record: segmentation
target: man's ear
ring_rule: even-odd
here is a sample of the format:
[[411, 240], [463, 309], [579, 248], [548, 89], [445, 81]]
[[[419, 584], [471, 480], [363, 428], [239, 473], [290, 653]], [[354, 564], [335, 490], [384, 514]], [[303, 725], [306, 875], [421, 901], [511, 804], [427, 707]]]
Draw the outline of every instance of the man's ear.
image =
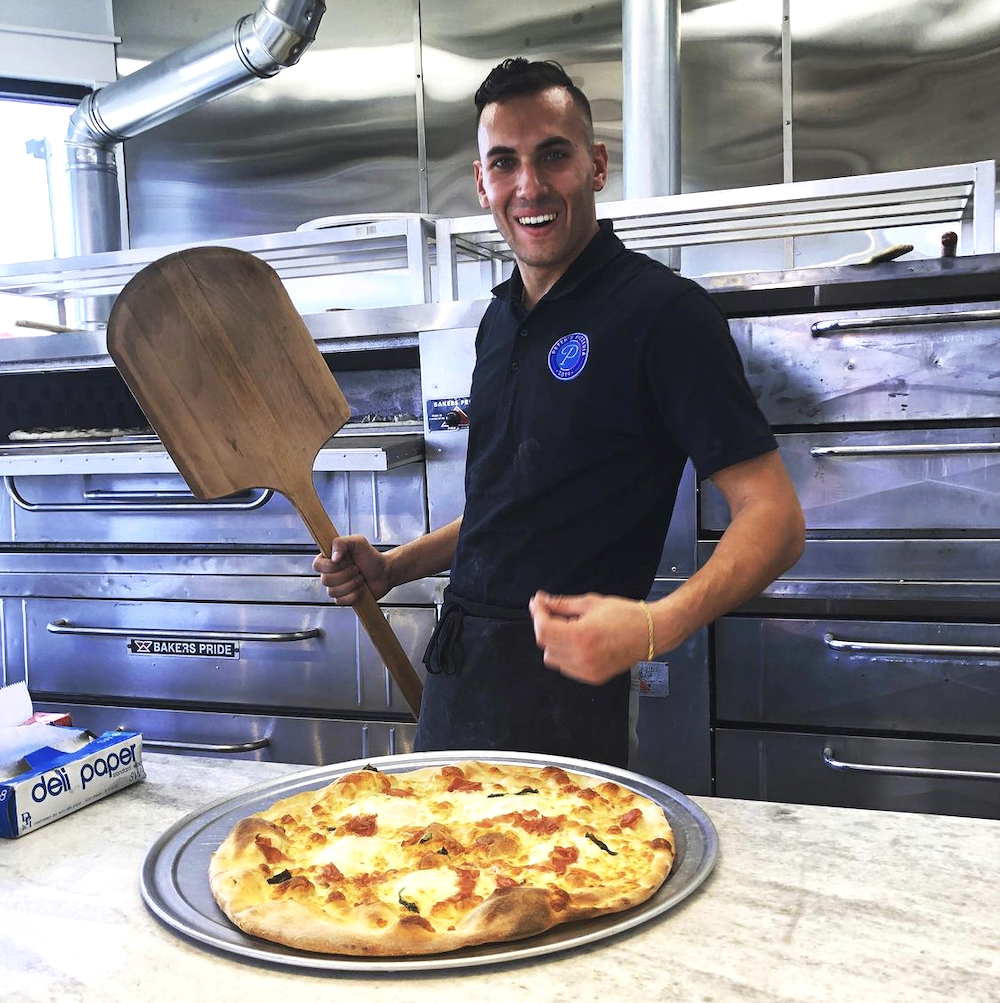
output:
[[593, 164], [594, 168], [593, 185], [594, 192], [603, 190], [606, 184], [608, 175], [608, 152], [605, 143], [595, 143], [593, 149]]
[[478, 161], [474, 161], [473, 165], [477, 192], [480, 204], [483, 209], [490, 209], [488, 197], [483, 186], [483, 172], [482, 163]]

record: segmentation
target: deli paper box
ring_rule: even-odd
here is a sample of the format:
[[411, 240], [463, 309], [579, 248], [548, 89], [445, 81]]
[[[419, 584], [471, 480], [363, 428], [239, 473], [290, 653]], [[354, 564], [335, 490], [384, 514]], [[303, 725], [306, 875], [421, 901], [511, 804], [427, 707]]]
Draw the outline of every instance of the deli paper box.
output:
[[113, 731], [95, 737], [82, 747], [68, 753], [46, 746], [20, 757], [28, 769], [0, 782], [0, 837], [17, 838], [60, 818], [109, 794], [145, 778], [142, 762], [142, 737], [140, 733]]

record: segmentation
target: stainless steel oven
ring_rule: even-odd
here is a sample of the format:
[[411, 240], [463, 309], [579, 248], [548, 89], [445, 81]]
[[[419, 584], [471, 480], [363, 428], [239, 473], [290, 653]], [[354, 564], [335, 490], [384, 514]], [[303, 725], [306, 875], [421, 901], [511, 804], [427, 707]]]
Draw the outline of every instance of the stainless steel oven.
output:
[[[730, 322], [757, 398], [772, 425], [805, 510], [809, 540], [796, 567], [757, 600], [714, 625], [715, 790], [719, 795], [1000, 817], [1000, 387], [1000, 310], [987, 280], [975, 302], [955, 302], [957, 277], [944, 265], [915, 288], [904, 267], [885, 273], [882, 281], [861, 283], [856, 269], [833, 274], [813, 295], [844, 305], [736, 318]], [[704, 485], [699, 510], [699, 557], [706, 560], [729, 518], [719, 493]], [[1000, 276], [1000, 262], [990, 257], [970, 268], [963, 278]], [[782, 296], [763, 282], [759, 297], [773, 310]], [[803, 291], [789, 282], [788, 301]]]

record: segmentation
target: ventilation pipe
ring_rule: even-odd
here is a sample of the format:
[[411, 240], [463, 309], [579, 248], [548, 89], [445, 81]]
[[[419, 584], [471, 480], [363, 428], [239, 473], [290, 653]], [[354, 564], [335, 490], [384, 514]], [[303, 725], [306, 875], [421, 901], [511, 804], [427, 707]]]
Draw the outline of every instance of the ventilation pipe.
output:
[[[625, 200], [676, 194], [681, 190], [680, 136], [681, 118], [680, 89], [680, 24], [681, 0], [623, 0], [622, 19], [623, 105], [623, 192]], [[666, 264], [679, 268], [680, 248], [672, 248], [662, 257]]]
[[[270, 77], [296, 63], [314, 39], [325, 8], [325, 0], [264, 0], [256, 12], [240, 19], [234, 26], [155, 61], [132, 74], [85, 97], [71, 117], [65, 145], [70, 198], [72, 253], [80, 255], [121, 249], [121, 213], [114, 145], [262, 78]], [[113, 297], [98, 297], [85, 301], [83, 324], [105, 323]]]

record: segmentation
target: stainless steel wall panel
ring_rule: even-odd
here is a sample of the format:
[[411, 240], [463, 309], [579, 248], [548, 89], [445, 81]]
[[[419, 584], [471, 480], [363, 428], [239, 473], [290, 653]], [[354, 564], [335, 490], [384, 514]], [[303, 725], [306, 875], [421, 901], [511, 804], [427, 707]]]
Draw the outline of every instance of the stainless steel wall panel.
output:
[[[25, 599], [25, 675], [32, 693], [85, 698], [96, 693], [112, 699], [333, 711], [409, 714], [408, 709], [351, 609], [337, 606], [294, 606], [109, 600]], [[384, 607], [386, 616], [412, 662], [417, 666], [435, 622], [434, 607]], [[197, 653], [196, 643], [214, 638], [237, 643], [236, 657]], [[139, 642], [152, 639], [175, 646], [164, 654]]]
[[831, 749], [841, 761], [849, 760], [864, 765], [1000, 774], [1000, 745], [862, 737], [846, 735], [748, 731], [723, 728], [716, 730], [716, 792], [717, 796], [912, 812], [948, 814], [1000, 819], [1000, 781], [946, 776], [910, 776], [884, 772], [855, 772], [830, 769], [824, 762], [824, 749]]
[[1000, 111], [993, 97], [1000, 89], [1000, 6], [981, 0], [952, 0], [928, 3], [924, 0], [877, 0], [863, 5], [819, 6], [811, 0], [792, 0], [790, 9], [793, 59], [795, 180], [807, 180], [974, 161], [989, 154], [989, 137], [1000, 131]]
[[[832, 432], [777, 435], [780, 451], [794, 483], [806, 518], [807, 530], [859, 530], [884, 536], [887, 531], [901, 531], [912, 538], [928, 531], [953, 536], [971, 530], [1000, 539], [1000, 426], [936, 429], [917, 428], [872, 432]], [[715, 531], [724, 529], [730, 519], [722, 494], [709, 483], [702, 488], [702, 528]]]
[[941, 733], [966, 736], [1000, 736], [1000, 624], [987, 624], [724, 617], [715, 624], [717, 719], [789, 727]]
[[730, 320], [730, 327], [744, 362], [748, 380], [767, 419], [775, 425], [1000, 417], [1000, 391], [996, 376], [1000, 354], [1000, 303], [979, 303], [872, 310], [859, 310]]
[[[811, 0], [791, 0], [790, 14], [794, 111], [792, 123], [795, 181], [969, 162], [996, 156], [994, 137], [1000, 132], [1000, 109], [993, 97], [1000, 88], [1000, 6], [981, 0], [956, 0], [928, 3], [923, 0], [881, 0], [863, 5], [823, 6]], [[913, 242], [918, 254], [938, 256], [942, 226], [796, 240], [796, 265], [837, 261], [846, 255], [897, 242]]]
[[405, 722], [371, 720], [371, 721], [238, 713], [230, 714], [117, 706], [40, 702], [37, 710], [69, 710], [74, 726], [85, 727], [96, 733], [118, 730], [139, 731], [143, 734], [143, 747], [151, 751], [216, 758], [282, 762], [319, 766], [355, 759], [412, 752], [416, 726]]
[[779, 183], [783, 181], [781, 61], [782, 0], [714, 0], [710, 2], [682, 2], [681, 34], [682, 156], [682, 191], [701, 191]]
[[[152, 545], [227, 545], [235, 547], [274, 547], [314, 545], [308, 531], [289, 502], [275, 492], [260, 507], [250, 508], [264, 494], [258, 491], [212, 503], [196, 502], [179, 474], [68, 474], [60, 476], [25, 476], [5, 480], [4, 505], [13, 507], [12, 539], [18, 544], [78, 543]], [[424, 465], [415, 461], [386, 471], [321, 472], [314, 475], [318, 495], [341, 534], [361, 533], [380, 544], [401, 544], [427, 531]]]
[[[306, 220], [335, 214], [419, 210], [412, 0], [381, 0], [376, 11], [359, 0], [329, 6], [314, 43], [299, 64], [275, 78], [259, 82], [126, 142], [124, 149], [132, 246], [142, 246], [291, 230]], [[197, 0], [173, 0], [168, 4], [145, 4], [119, 0], [114, 4], [115, 28], [123, 40], [118, 50], [119, 65], [127, 69], [131, 60], [152, 60], [224, 28], [254, 9], [243, 0], [221, 0], [208, 8]]]

